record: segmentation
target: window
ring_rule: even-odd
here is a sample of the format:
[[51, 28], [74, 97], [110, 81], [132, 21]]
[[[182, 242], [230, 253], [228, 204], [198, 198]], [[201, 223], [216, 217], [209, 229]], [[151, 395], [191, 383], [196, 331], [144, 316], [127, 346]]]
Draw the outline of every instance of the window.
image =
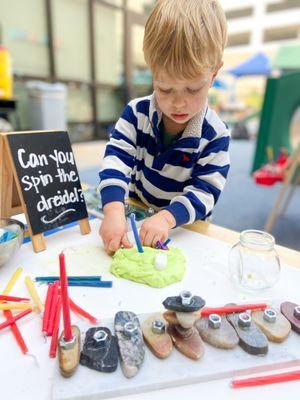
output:
[[296, 39], [299, 37], [300, 27], [300, 25], [296, 26], [292, 26], [280, 28], [269, 29], [264, 32], [264, 42], [281, 41], [287, 40]]
[[300, 5], [299, 0], [281, 0], [283, 1], [272, 4], [268, 4], [267, 7], [267, 12], [270, 12], [268, 13], [274, 12], [286, 10], [295, 8], [299, 8], [300, 10]]
[[13, 72], [22, 75], [27, 75], [45, 77], [49, 75], [48, 40], [46, 28], [46, 17], [45, 2], [40, 0], [29, 0], [25, 1], [13, 0], [1, 0], [1, 20], [3, 35], [3, 42], [8, 48], [12, 56], [13, 68]]
[[252, 6], [247, 8], [245, 8], [230, 10], [225, 12], [226, 16], [226, 17], [228, 20], [233, 19], [252, 16], [253, 10]]
[[242, 33], [229, 35], [228, 40], [228, 47], [233, 47], [237, 46], [248, 45], [250, 42], [250, 32], [246, 32]]
[[128, 8], [136, 12], [145, 14], [149, 14], [154, 6], [155, 2], [155, 0], [127, 0]]
[[53, 0], [53, 7], [54, 42], [56, 66], [56, 73], [59, 78], [66, 79], [70, 79], [87, 81], [90, 76], [89, 34], [88, 21], [88, 0]]
[[123, 68], [123, 38], [124, 34], [123, 23], [123, 15], [122, 11], [105, 6], [98, 2], [95, 6], [95, 46], [96, 50], [95, 54], [96, 60], [96, 76], [97, 82], [102, 83], [116, 85], [122, 84], [124, 79]]

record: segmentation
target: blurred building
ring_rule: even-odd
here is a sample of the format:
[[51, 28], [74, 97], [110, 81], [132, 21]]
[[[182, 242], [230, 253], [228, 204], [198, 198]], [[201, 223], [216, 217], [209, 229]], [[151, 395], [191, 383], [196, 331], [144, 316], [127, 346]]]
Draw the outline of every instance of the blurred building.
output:
[[[0, 42], [7, 46], [12, 56], [14, 77], [14, 94], [18, 99], [20, 129], [28, 129], [26, 82], [33, 79], [51, 82], [64, 82], [68, 89], [67, 105], [68, 127], [72, 141], [87, 140], [107, 137], [107, 131], [116, 120], [125, 104], [131, 98], [151, 92], [151, 75], [144, 62], [142, 47], [144, 25], [147, 17], [156, 0], [0, 0]], [[221, 0], [228, 19], [229, 35], [228, 47], [225, 52], [224, 69], [234, 66], [260, 50], [273, 57], [280, 44], [299, 42], [300, 22], [300, 0], [242, 0]]]
[[300, 0], [245, 0], [241, 1], [229, 0], [221, 0], [221, 3], [226, 13], [228, 24], [228, 46], [225, 59], [225, 67], [230, 67], [244, 60], [258, 51], [262, 51], [271, 57], [275, 56], [278, 47], [284, 44], [291, 44], [300, 43]]
[[35, 80], [66, 83], [68, 90], [67, 110], [69, 131], [73, 141], [94, 139], [107, 136], [107, 130], [115, 121], [128, 99], [149, 89], [150, 78], [143, 61], [142, 50], [143, 27], [149, 12], [153, 6], [154, 0], [4, 0], [0, 0], [0, 40], [9, 50], [13, 61], [14, 83], [14, 94], [18, 99], [20, 129], [28, 129], [26, 81]]

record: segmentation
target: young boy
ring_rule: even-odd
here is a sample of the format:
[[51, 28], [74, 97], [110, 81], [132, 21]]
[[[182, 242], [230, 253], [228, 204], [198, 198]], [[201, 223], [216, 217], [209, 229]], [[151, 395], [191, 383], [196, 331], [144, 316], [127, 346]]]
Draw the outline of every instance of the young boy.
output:
[[204, 220], [209, 216], [224, 187], [229, 167], [228, 147], [229, 143], [229, 133], [225, 125], [207, 105], [208, 92], [222, 64], [222, 57], [227, 35], [226, 19], [224, 13], [217, 0], [158, 0], [146, 24], [143, 49], [146, 61], [153, 75], [154, 94], [133, 100], [127, 105], [118, 121], [107, 145], [102, 169], [100, 173], [100, 190], [104, 212], [104, 219], [101, 225], [100, 232], [106, 251], [112, 255], [120, 246], [131, 247], [127, 237], [124, 210], [124, 197], [128, 195], [155, 209], [157, 213], [144, 221], [139, 234], [143, 246], [155, 246], [158, 240], [163, 242], [168, 238], [170, 229], [185, 224], [190, 224], [200, 219]]

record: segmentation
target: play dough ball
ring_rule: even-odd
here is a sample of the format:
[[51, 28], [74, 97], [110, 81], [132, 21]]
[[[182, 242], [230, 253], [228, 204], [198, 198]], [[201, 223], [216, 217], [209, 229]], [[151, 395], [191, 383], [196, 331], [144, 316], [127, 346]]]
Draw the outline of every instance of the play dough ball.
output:
[[161, 271], [161, 270], [165, 269], [167, 265], [168, 259], [166, 254], [158, 253], [155, 256], [155, 261], [154, 261], [156, 269]]
[[[181, 250], [177, 248], [171, 247], [167, 250], [156, 249], [149, 247], [143, 247], [144, 253], [139, 253], [136, 247], [128, 249], [119, 249], [113, 257], [113, 261], [110, 267], [110, 271], [116, 276], [131, 280], [140, 283], [146, 284], [150, 286], [160, 288], [182, 280], [185, 272], [185, 258]], [[164, 257], [165, 261], [159, 263], [160, 266], [164, 264], [164, 268], [160, 270], [156, 268], [156, 258], [159, 254]]]

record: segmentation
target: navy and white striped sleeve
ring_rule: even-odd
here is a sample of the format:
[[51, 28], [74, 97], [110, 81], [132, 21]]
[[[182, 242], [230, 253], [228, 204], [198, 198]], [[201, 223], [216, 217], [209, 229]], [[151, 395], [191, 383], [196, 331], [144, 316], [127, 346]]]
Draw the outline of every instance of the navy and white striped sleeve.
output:
[[230, 138], [230, 133], [223, 122], [223, 129], [217, 133], [212, 126], [210, 129], [214, 131], [214, 138], [204, 147], [196, 164], [193, 169], [192, 175], [188, 185], [184, 188], [183, 195], [176, 196], [166, 208], [172, 213], [176, 220], [176, 227], [185, 224], [190, 224], [198, 220], [203, 220], [210, 215], [225, 185], [230, 163], [228, 150]]
[[133, 105], [131, 101], [125, 108], [121, 116], [116, 124], [106, 148], [102, 168], [99, 174], [100, 180], [99, 189], [102, 201], [102, 206], [113, 201], [119, 201], [124, 202], [124, 198], [128, 191], [128, 186], [130, 179], [130, 174], [133, 169], [136, 152], [137, 119]]

